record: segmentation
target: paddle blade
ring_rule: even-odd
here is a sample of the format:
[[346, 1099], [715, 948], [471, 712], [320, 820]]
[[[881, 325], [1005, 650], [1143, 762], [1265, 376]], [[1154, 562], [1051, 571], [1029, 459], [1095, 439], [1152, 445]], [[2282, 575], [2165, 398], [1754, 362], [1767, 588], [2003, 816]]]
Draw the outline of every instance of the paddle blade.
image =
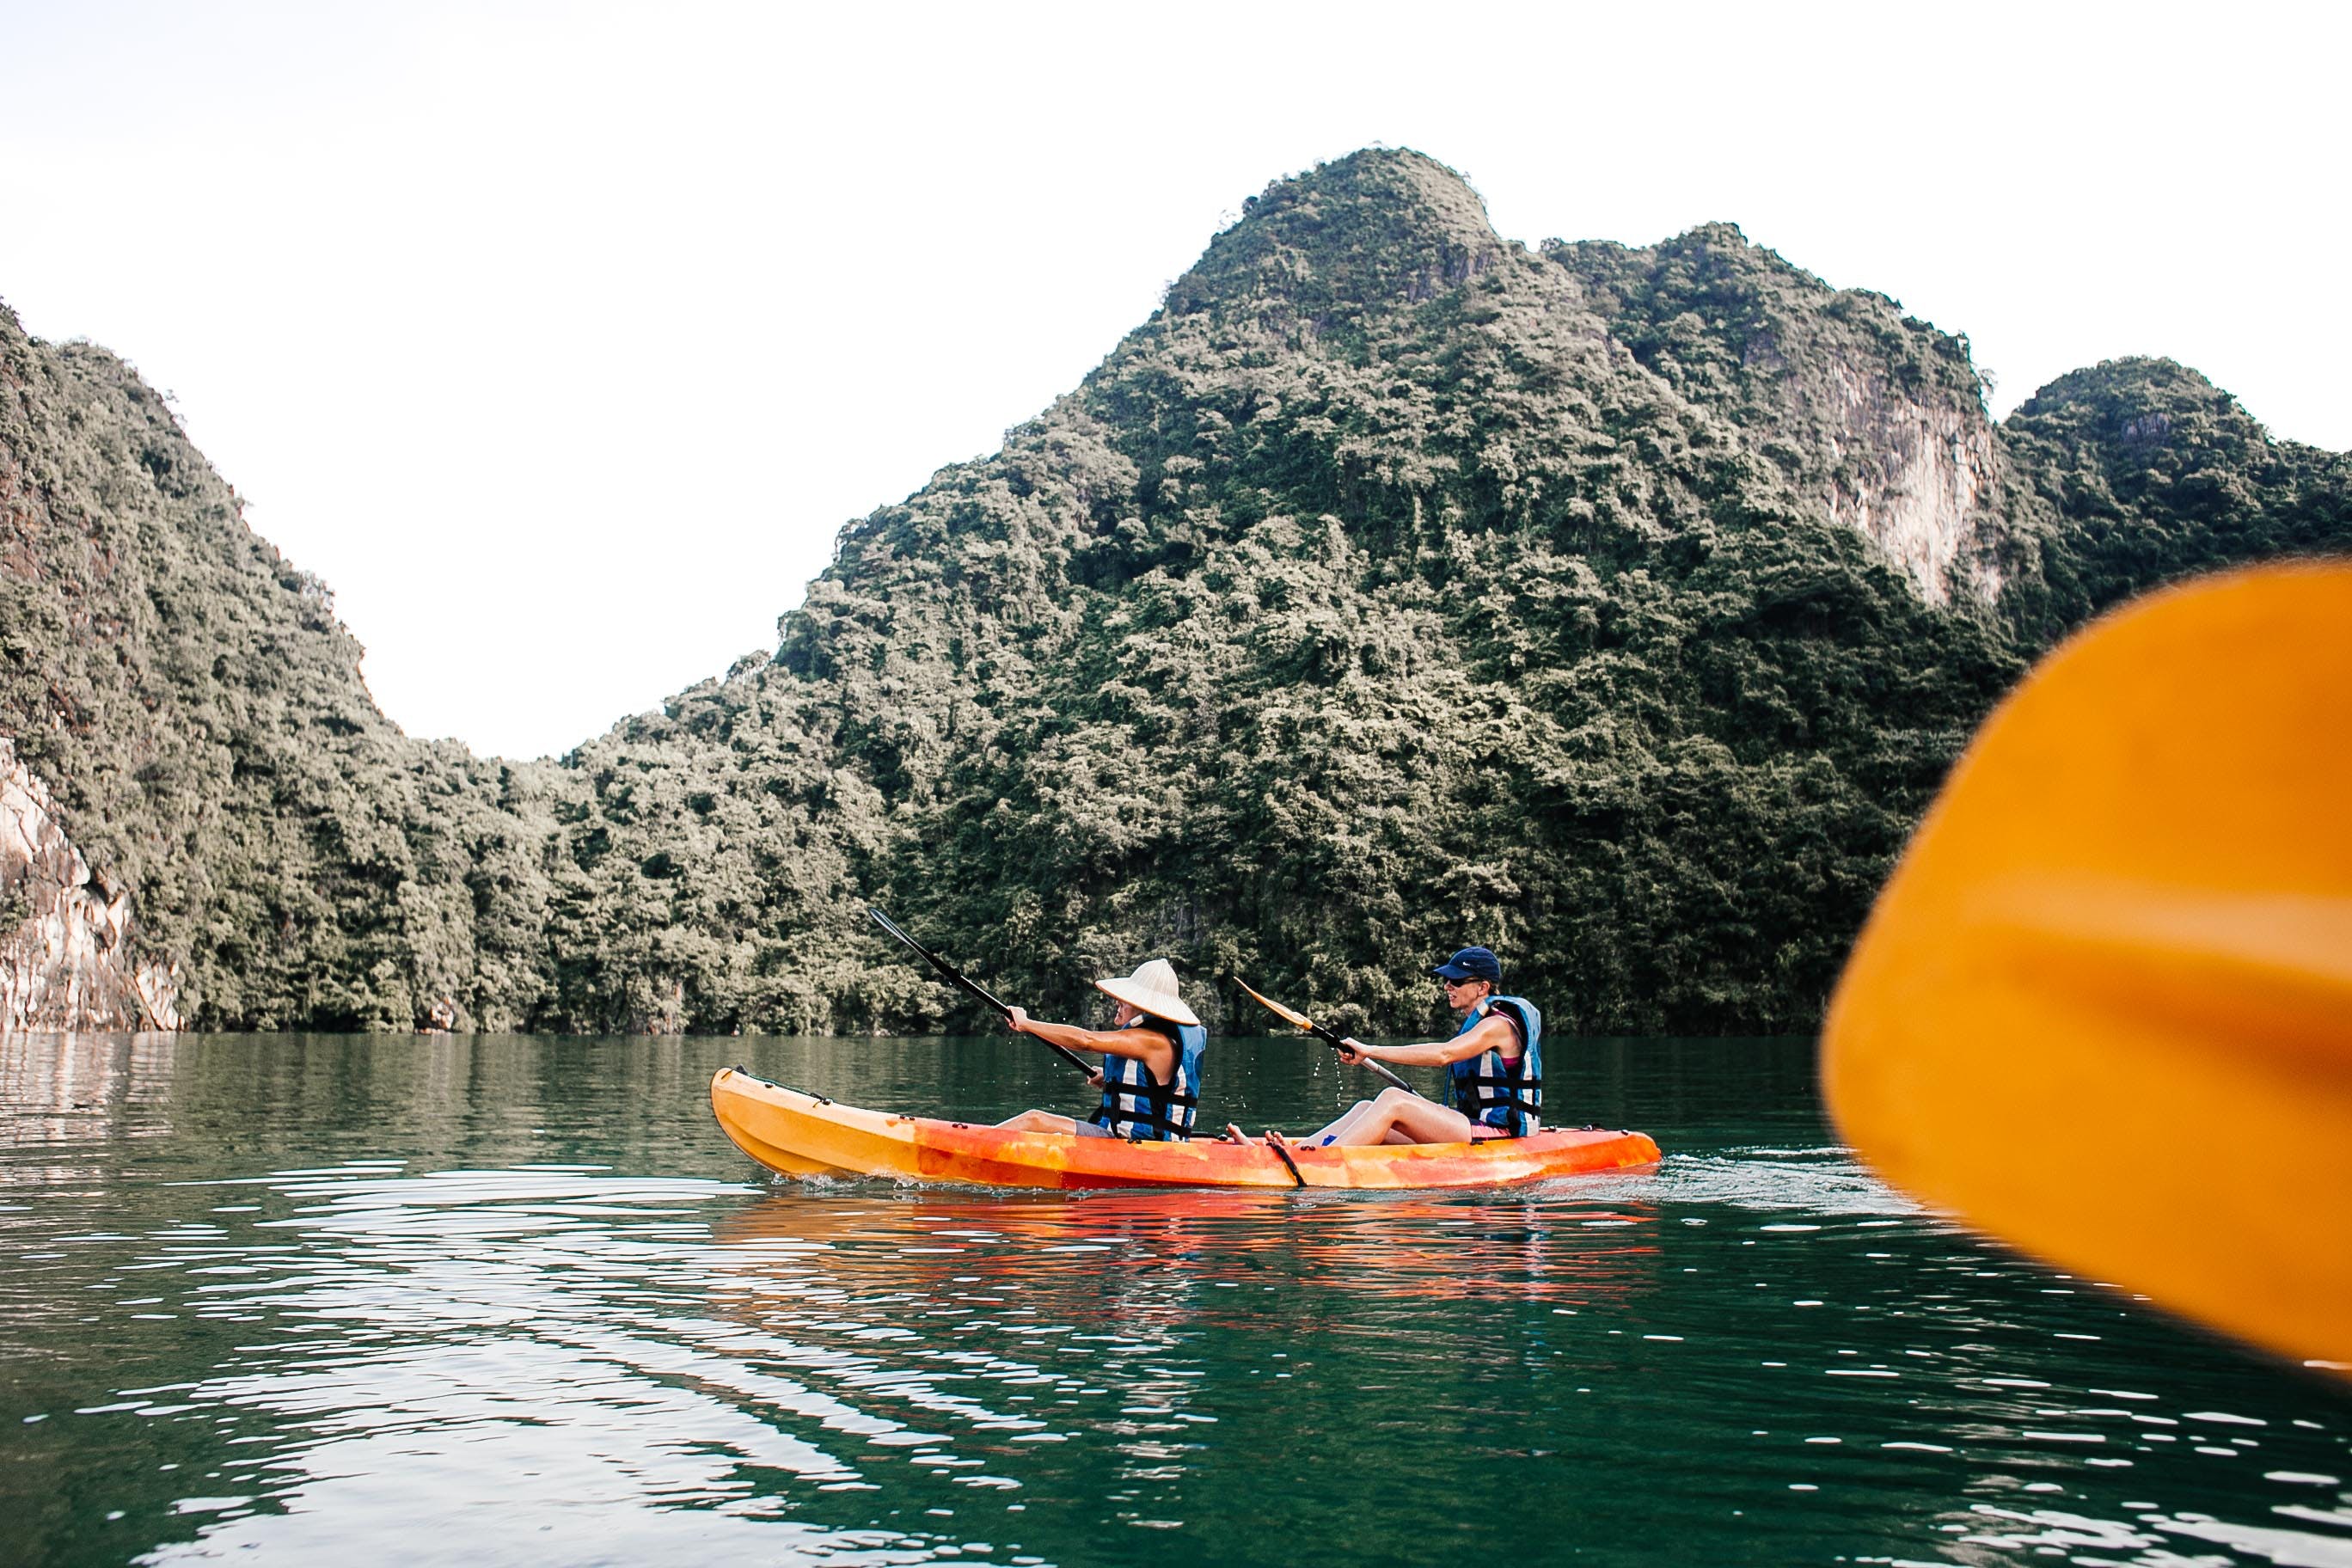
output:
[[1302, 1029], [1312, 1032], [1315, 1026], [1307, 1017], [1256, 992], [1237, 978], [1235, 983], [1255, 1000], [1273, 1013]]
[[2089, 1279], [2120, 1284], [2205, 1323], [2308, 1363], [2352, 1373], [2352, 568], [2302, 564], [2217, 578], [2149, 597], [2090, 627], [2053, 653], [1987, 721], [1880, 896], [1833, 998], [1823, 1037], [1823, 1089], [1843, 1134], [1889, 1181]]

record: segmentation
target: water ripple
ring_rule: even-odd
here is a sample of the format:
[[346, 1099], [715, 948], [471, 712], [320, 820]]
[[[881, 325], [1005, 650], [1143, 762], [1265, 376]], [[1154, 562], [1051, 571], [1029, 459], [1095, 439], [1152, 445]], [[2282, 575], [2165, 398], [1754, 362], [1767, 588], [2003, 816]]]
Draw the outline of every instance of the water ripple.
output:
[[[688, 1093], [702, 1066], [637, 1049], [586, 1059], [562, 1051], [304, 1043], [281, 1054], [225, 1054], [214, 1099], [138, 1054], [66, 1072], [0, 1145], [0, 1434], [9, 1475], [61, 1478], [18, 1500], [38, 1557], [61, 1562], [170, 1562], [242, 1550], [422, 1562], [1278, 1562], [1304, 1549], [1377, 1561], [1437, 1531], [1444, 1554], [1522, 1551], [1531, 1532], [1596, 1563], [1818, 1561], [2346, 1563], [2352, 1415], [2338, 1391], [2277, 1373], [2164, 1323], [2120, 1292], [2019, 1259], [1886, 1193], [1837, 1147], [1774, 1125], [1717, 1137], [1667, 1129], [1672, 1155], [1657, 1172], [1494, 1194], [1007, 1194], [760, 1182], [695, 1119], [631, 1111]], [[409, 1075], [404, 1099], [362, 1094], [345, 1142], [315, 1125], [364, 1064]], [[384, 1105], [440, 1131], [441, 1152], [386, 1146]], [[99, 1086], [117, 1123], [59, 1114]]]

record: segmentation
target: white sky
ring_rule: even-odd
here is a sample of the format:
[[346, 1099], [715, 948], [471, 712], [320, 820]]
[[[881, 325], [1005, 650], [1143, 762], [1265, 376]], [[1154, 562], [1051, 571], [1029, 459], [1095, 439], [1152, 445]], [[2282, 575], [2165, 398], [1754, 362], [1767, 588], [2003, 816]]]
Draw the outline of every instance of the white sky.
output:
[[511, 755], [560, 752], [773, 640], [845, 521], [919, 488], [938, 466], [981, 454], [1082, 376], [1268, 180], [1374, 142], [1420, 148], [1470, 176], [1505, 237], [1654, 240], [1719, 218], [1838, 285], [1874, 288], [1973, 342], [2006, 409], [2056, 374], [2120, 353], [2167, 353], [2207, 373], [2284, 437], [2352, 447], [2352, 331], [2343, 296], [2352, 235], [2342, 82], [2352, 7], [1478, 5], [915, 6], [119, 4], [0, 0], [0, 294], [37, 337], [100, 342], [173, 394], [191, 435], [248, 501], [251, 524], [336, 590], [378, 701], [405, 729]]

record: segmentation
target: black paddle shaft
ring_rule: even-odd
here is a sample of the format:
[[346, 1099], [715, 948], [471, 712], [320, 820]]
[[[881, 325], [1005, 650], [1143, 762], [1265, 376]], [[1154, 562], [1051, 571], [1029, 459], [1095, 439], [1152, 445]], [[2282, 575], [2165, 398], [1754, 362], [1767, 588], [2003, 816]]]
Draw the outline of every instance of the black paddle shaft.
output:
[[[1235, 983], [1255, 1000], [1285, 1020], [1300, 1028], [1312, 1037], [1320, 1039], [1338, 1050], [1354, 1052], [1349, 1041], [1335, 1031], [1264, 996], [1235, 977]], [[1394, 1087], [1418, 1098], [1425, 1098], [1399, 1076], [1373, 1058], [1358, 1053], [1357, 1063]]]
[[[950, 983], [991, 1007], [1010, 1021], [1013, 1008], [909, 935], [878, 908], [868, 907], [869, 915], [887, 933], [925, 959]], [[1090, 1076], [1097, 1070], [1094, 1066], [1066, 1047], [1050, 1041], [1043, 1042], [1076, 1069]]]
[[[1418, 1097], [1420, 1093], [1398, 1075], [1380, 1062], [1369, 1057], [1359, 1055], [1356, 1063], [1391, 1085]], [[1336, 1048], [1353, 1051], [1344, 1037], [1324, 1026], [1312, 1024], [1310, 1032]]]
[[[1398, 1075], [1372, 1058], [1359, 1055], [1357, 1063], [1391, 1085], [1418, 1097], [1420, 1093]], [[1337, 1049], [1353, 1051], [1346, 1038], [1326, 1026], [1309, 1021], [1304, 1026], [1312, 1036], [1324, 1041]]]

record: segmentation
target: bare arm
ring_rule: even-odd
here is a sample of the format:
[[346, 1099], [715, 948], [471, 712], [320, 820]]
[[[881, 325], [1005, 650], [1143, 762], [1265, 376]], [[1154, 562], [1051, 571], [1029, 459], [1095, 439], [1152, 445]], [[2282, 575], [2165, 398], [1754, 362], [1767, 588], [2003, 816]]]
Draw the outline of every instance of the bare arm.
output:
[[1145, 1027], [1097, 1031], [1069, 1025], [1034, 1020], [1017, 1006], [1011, 1008], [1007, 1024], [1015, 1033], [1025, 1033], [1066, 1048], [1103, 1055], [1118, 1055], [1143, 1061], [1162, 1082], [1166, 1081], [1173, 1066], [1175, 1047], [1156, 1029]]
[[1517, 1032], [1506, 1017], [1492, 1011], [1475, 1027], [1447, 1041], [1389, 1047], [1365, 1045], [1351, 1038], [1347, 1042], [1348, 1055], [1372, 1058], [1391, 1064], [1423, 1067], [1444, 1067], [1495, 1048], [1508, 1058], [1519, 1055]]

